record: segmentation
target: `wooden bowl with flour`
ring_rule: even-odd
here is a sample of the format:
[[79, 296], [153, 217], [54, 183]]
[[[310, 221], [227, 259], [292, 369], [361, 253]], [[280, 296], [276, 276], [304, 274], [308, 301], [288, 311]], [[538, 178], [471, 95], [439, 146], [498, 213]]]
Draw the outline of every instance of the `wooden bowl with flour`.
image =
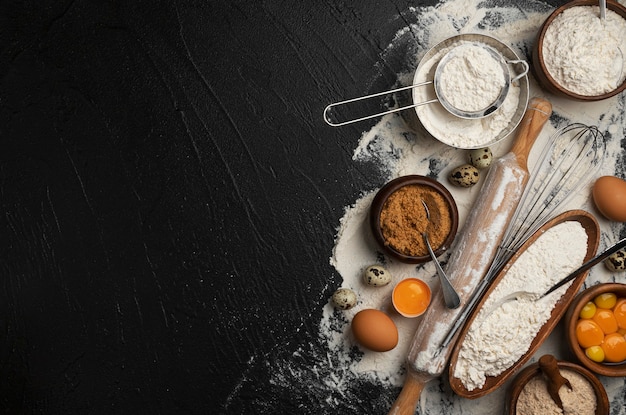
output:
[[[626, 45], [618, 30], [621, 26], [622, 34], [626, 25], [626, 7], [612, 0], [607, 0], [607, 18], [608, 36], [602, 37], [602, 25], [600, 21], [598, 0], [573, 0], [558, 8], [548, 17], [539, 30], [532, 51], [532, 71], [543, 88], [556, 95], [579, 101], [600, 101], [614, 96], [626, 90]], [[612, 90], [600, 90], [609, 81], [616, 83]], [[585, 9], [588, 13], [577, 13]], [[572, 12], [578, 14], [573, 17]]]
[[[511, 292], [526, 290], [540, 295], [570, 272], [564, 272], [565, 266], [574, 269], [594, 256], [599, 245], [600, 231], [598, 223], [592, 215], [582, 210], [572, 210], [561, 214], [546, 223], [525, 242], [496, 276], [461, 331], [451, 356], [449, 370], [449, 381], [454, 392], [463, 397], [473, 399], [483, 396], [499, 388], [529, 360], [553, 330], [573, 300], [589, 272], [578, 274], [570, 284], [541, 299], [525, 298], [497, 306], [498, 300], [505, 297]], [[476, 346], [477, 340], [485, 344]], [[574, 255], [579, 264], [574, 263]], [[541, 238], [549, 233], [549, 237]]]

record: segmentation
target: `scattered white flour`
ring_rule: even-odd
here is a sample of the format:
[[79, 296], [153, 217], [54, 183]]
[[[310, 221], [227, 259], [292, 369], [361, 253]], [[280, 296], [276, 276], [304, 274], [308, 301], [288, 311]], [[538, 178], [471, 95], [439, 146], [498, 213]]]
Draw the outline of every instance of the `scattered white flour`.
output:
[[547, 70], [556, 81], [567, 90], [585, 96], [594, 96], [614, 90], [626, 79], [626, 20], [612, 10], [607, 10], [606, 19], [601, 20], [598, 6], [578, 6], [563, 10], [546, 30], [542, 52]]
[[[437, 278], [433, 263], [417, 266], [398, 263], [380, 254], [371, 237], [367, 221], [368, 208], [375, 189], [366, 188], [361, 197], [348, 206], [338, 226], [335, 244], [330, 261], [342, 279], [341, 285], [354, 289], [360, 301], [348, 314], [335, 310], [328, 300], [319, 323], [319, 338], [298, 346], [286, 356], [258, 356], [250, 362], [251, 369], [245, 373], [229, 398], [229, 402], [236, 402], [240, 396], [250, 397], [249, 384], [265, 414], [275, 410], [275, 393], [260, 394], [254, 371], [270, 371], [272, 389], [302, 396], [303, 405], [312, 402], [324, 407], [319, 412], [328, 413], [343, 409], [348, 413], [363, 413], [360, 403], [355, 404], [363, 387], [373, 392], [371, 407], [380, 409], [369, 413], [385, 413], [403, 383], [407, 351], [419, 320], [392, 316], [398, 327], [400, 337], [398, 346], [390, 352], [380, 353], [359, 350], [350, 333], [349, 325], [351, 316], [362, 308], [370, 307], [388, 310], [390, 291], [394, 283], [407, 276], [422, 278], [433, 285]], [[521, 52], [520, 57], [528, 60], [537, 31], [554, 7], [541, 0], [509, 0], [494, 2], [479, 0], [443, 0], [433, 7], [418, 6], [403, 10], [389, 24], [400, 28], [379, 59], [379, 76], [360, 81], [371, 86], [392, 68], [398, 68], [398, 87], [412, 83], [417, 64], [431, 47], [449, 37], [462, 33], [483, 33], [494, 37]], [[467, 160], [467, 152], [455, 149], [433, 139], [416, 120], [415, 111], [406, 111], [400, 116], [386, 116], [362, 135], [353, 155], [356, 170], [368, 165], [380, 170], [380, 186], [398, 176], [409, 174], [427, 175], [447, 184], [446, 177], [450, 171]], [[599, 174], [623, 173], [624, 152], [619, 143], [626, 134], [625, 96], [593, 103], [581, 103], [545, 94], [530, 76], [531, 96], [544, 96], [553, 103], [553, 125], [547, 125], [537, 143], [539, 147], [562, 123], [577, 122], [594, 125], [607, 132], [607, 157]], [[464, 414], [501, 415], [506, 383], [501, 389], [479, 399], [469, 400], [454, 396], [444, 382], [433, 381], [421, 392], [419, 415]], [[373, 263], [381, 263], [394, 275], [392, 283], [380, 289], [362, 284], [362, 270]], [[448, 186], [459, 209], [459, 226], [462, 227], [473, 203], [480, 195], [480, 183], [469, 190]], [[604, 383], [615, 410], [624, 415], [623, 378], [603, 378]], [[597, 217], [603, 231], [601, 245], [605, 246], [619, 239], [622, 226]], [[587, 277], [588, 284], [616, 279], [599, 265]], [[541, 349], [557, 356], [565, 351], [561, 340], [551, 336]], [[589, 186], [570, 202], [571, 208], [593, 209], [588, 201]], [[491, 147], [496, 158], [508, 152], [514, 135]], [[309, 413], [302, 406], [301, 413]], [[535, 156], [531, 153], [531, 166]]]
[[488, 108], [497, 101], [505, 85], [505, 77], [501, 63], [486, 49], [484, 44], [470, 43], [460, 45], [456, 47], [444, 57], [445, 63], [438, 66], [440, 74], [437, 78], [437, 86], [445, 99], [456, 109], [467, 112], [477, 112]]
[[[358, 377], [373, 379], [397, 387], [402, 385], [408, 348], [419, 320], [392, 316], [398, 326], [399, 342], [395, 349], [384, 354], [366, 351], [357, 359], [348, 354], [356, 345], [350, 333], [349, 322], [353, 314], [366, 307], [389, 309], [390, 290], [396, 281], [408, 276], [422, 278], [432, 285], [436, 280], [436, 271], [431, 263], [419, 266], [403, 264], [382, 255], [373, 241], [367, 223], [369, 205], [376, 189], [364, 191], [363, 196], [347, 207], [338, 227], [335, 244], [330, 261], [343, 280], [342, 286], [353, 289], [359, 297], [358, 305], [348, 313], [338, 313], [329, 302], [324, 308], [324, 315], [320, 323], [320, 333], [331, 352]], [[540, 26], [554, 8], [540, 1], [510, 2], [493, 8], [481, 0], [449, 0], [432, 7], [413, 7], [397, 17], [407, 24], [398, 32], [381, 57], [381, 63], [399, 57], [407, 60], [405, 71], [398, 74], [399, 83], [406, 86], [412, 82], [417, 63], [431, 47], [449, 37], [462, 33], [485, 33], [525, 53], [527, 59]], [[409, 174], [421, 174], [436, 178], [445, 184], [448, 172], [466, 161], [466, 152], [445, 145], [431, 138], [418, 123], [412, 110], [401, 115], [386, 115], [371, 129], [363, 133], [353, 157], [355, 163], [376, 166], [381, 171], [380, 186], [396, 177]], [[532, 95], [547, 97], [553, 105], [553, 112], [560, 122], [583, 122], [609, 132], [607, 139], [607, 157], [599, 174], [615, 174], [617, 160], [624, 154], [619, 142], [625, 134], [624, 101], [614, 97], [604, 101], [584, 104], [545, 94], [530, 76]], [[451, 405], [465, 413], [500, 414], [503, 390], [472, 401], [460, 400]], [[361, 279], [363, 268], [376, 263], [382, 263], [394, 276], [391, 284], [381, 289], [366, 286]], [[480, 184], [469, 189], [447, 186], [458, 204], [460, 229], [473, 203], [480, 194]], [[434, 382], [432, 388], [427, 387], [421, 394], [422, 413], [440, 414], [441, 400], [454, 399]], [[620, 226], [613, 226], [606, 220], [598, 218], [603, 230], [603, 243], [607, 245], [619, 239]], [[588, 200], [589, 186], [568, 203], [570, 207], [592, 209]], [[614, 280], [602, 267], [595, 267], [587, 278], [589, 283]], [[512, 142], [512, 136], [491, 147], [496, 158], [508, 152]], [[547, 124], [535, 147], [539, 147], [555, 130], [555, 126]], [[537, 156], [533, 150], [530, 159], [530, 167]], [[614, 387], [614, 394], [622, 393], [620, 387]], [[543, 347], [553, 347], [549, 340]], [[335, 370], [345, 371], [344, 366]]]
[[[517, 112], [521, 91], [518, 83], [512, 83], [505, 99], [501, 106], [487, 117], [475, 119], [460, 118], [450, 113], [439, 103], [433, 103], [417, 107], [416, 111], [420, 120], [431, 135], [450, 146], [467, 149], [487, 146], [504, 137], [511, 131], [517, 123], [512, 121]], [[425, 82], [434, 79], [434, 73], [439, 63], [446, 54], [455, 49], [467, 45], [473, 45], [473, 42], [461, 40], [443, 48], [429, 59], [420, 64], [416, 74], [414, 83]], [[428, 101], [437, 98], [433, 88], [420, 87], [413, 90], [413, 98], [415, 103]], [[474, 91], [472, 87], [464, 96], [469, 97]], [[450, 95], [463, 95], [460, 90], [459, 93], [450, 91]]]
[[537, 300], [525, 297], [505, 303], [486, 315], [497, 301], [507, 295], [520, 290], [535, 292], [540, 295], [583, 263], [587, 250], [587, 233], [579, 221], [567, 221], [550, 228], [533, 243], [512, 265], [488, 297], [469, 330], [460, 350], [454, 376], [460, 379], [467, 390], [471, 391], [484, 385], [487, 376], [497, 376], [509, 368], [527, 352], [537, 333], [548, 320], [556, 303], [571, 284], [562, 287], [544, 298]]

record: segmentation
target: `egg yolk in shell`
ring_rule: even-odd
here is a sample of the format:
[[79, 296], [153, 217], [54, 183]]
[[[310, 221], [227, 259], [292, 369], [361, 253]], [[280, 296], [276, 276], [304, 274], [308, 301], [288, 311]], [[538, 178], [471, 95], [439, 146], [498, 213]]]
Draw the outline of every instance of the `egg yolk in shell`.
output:
[[431, 290], [427, 283], [417, 278], [406, 278], [398, 283], [394, 289], [392, 295], [392, 302], [397, 311], [402, 315], [406, 317], [416, 317], [424, 313], [431, 301]]

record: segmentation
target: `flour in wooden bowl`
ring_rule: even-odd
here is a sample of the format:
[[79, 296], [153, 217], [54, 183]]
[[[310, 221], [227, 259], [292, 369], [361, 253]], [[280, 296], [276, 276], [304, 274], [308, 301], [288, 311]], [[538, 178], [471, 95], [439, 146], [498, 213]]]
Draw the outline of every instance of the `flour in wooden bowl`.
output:
[[523, 298], [506, 303], [491, 311], [491, 307], [500, 299], [513, 292], [529, 290], [541, 294], [582, 264], [586, 255], [588, 235], [579, 221], [566, 221], [550, 228], [523, 252], [512, 265], [486, 300], [463, 341], [453, 375], [459, 379], [469, 392], [484, 385], [487, 376], [498, 376], [512, 366], [528, 351], [533, 340], [541, 328], [548, 320], [556, 303], [569, 287], [567, 284], [546, 297], [538, 300]]
[[610, 92], [618, 88], [626, 80], [626, 20], [609, 8], [606, 12], [606, 20], [599, 19], [599, 6], [578, 6], [566, 9], [558, 15], [548, 27], [545, 33], [542, 52], [546, 69], [558, 84], [569, 91], [584, 96], [595, 96]]

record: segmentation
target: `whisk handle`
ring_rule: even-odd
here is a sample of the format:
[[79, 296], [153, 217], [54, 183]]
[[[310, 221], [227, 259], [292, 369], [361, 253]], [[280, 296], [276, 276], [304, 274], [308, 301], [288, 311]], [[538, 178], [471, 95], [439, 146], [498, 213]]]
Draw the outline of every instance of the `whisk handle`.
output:
[[527, 170], [527, 162], [530, 151], [536, 139], [539, 135], [544, 125], [549, 118], [552, 112], [552, 106], [550, 102], [542, 98], [535, 97], [530, 100], [527, 109], [520, 125], [515, 142], [511, 151], [516, 156], [519, 166]]

